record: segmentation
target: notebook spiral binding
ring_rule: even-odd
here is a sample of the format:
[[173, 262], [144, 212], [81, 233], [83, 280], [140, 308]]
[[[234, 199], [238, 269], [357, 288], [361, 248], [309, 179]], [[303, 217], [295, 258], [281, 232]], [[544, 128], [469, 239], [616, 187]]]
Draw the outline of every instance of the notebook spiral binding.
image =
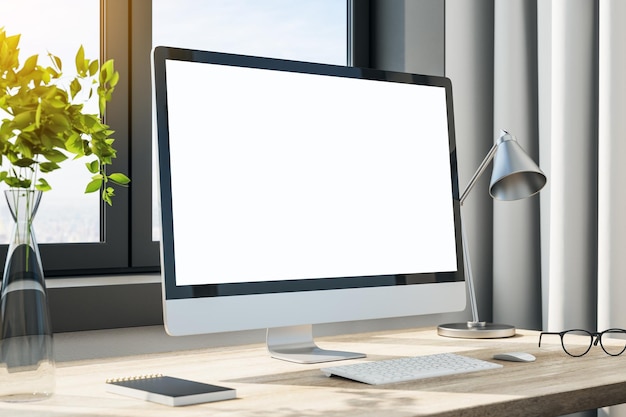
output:
[[135, 376], [118, 378], [110, 378], [106, 380], [106, 383], [111, 383], [128, 381], [141, 380], [156, 378], [163, 377], [163, 374], [158, 373], [160, 374], [152, 374]]

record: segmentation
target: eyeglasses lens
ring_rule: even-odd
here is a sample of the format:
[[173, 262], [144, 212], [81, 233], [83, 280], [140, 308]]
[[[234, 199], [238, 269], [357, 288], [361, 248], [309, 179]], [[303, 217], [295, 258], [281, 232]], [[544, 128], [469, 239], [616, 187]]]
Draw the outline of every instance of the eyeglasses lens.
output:
[[590, 348], [593, 341], [593, 337], [589, 332], [582, 330], [572, 330], [563, 334], [562, 341], [563, 347], [565, 351], [569, 354], [573, 356], [581, 356], [585, 354]]
[[626, 331], [619, 329], [610, 329], [603, 333], [601, 341], [603, 349], [610, 355], [619, 355], [623, 353], [626, 348]]

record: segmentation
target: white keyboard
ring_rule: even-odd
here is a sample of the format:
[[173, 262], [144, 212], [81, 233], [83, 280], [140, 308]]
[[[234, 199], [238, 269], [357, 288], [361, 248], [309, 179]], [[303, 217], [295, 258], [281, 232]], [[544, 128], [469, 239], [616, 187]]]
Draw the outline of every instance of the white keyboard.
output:
[[501, 368], [502, 365], [486, 361], [451, 353], [429, 355], [367, 362], [323, 368], [320, 370], [327, 376], [334, 375], [373, 385], [377, 385], [409, 381], [433, 377], [473, 372], [492, 369]]

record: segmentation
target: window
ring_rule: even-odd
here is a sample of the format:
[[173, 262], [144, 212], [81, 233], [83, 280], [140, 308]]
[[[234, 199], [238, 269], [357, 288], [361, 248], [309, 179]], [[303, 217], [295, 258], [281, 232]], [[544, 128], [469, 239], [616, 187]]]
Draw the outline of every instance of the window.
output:
[[347, 58], [347, 9], [345, 0], [201, 0], [183, 0], [175, 2], [167, 0], [153, 0], [153, 45], [163, 45], [287, 59], [345, 65]]
[[[43, 0], [24, 0], [4, 4], [0, 25], [5, 27], [8, 33], [22, 33], [23, 59], [27, 53], [26, 42], [35, 38], [43, 44], [37, 48], [43, 60], [47, 50], [61, 56], [66, 49], [69, 56], [62, 55], [64, 64], [71, 69], [78, 42], [84, 44], [88, 57], [113, 58], [121, 77], [104, 119], [115, 131], [117, 156], [114, 169], [128, 174], [132, 180], [130, 188], [117, 190], [113, 208], [103, 205], [96, 194], [83, 195], [84, 181], [75, 172], [85, 170], [80, 159], [74, 172], [64, 166], [60, 173], [71, 178], [58, 181], [76, 183], [64, 191], [53, 183], [53, 190], [45, 195], [38, 215], [36, 228], [41, 247], [42, 260], [47, 277], [114, 273], [157, 272], [159, 267], [158, 245], [152, 219], [153, 208], [152, 123], [150, 50], [157, 43], [196, 48], [338, 64], [346, 64], [347, 9], [345, 0], [183, 0], [174, 2], [166, 0], [140, 1], [120, 0], [63, 0], [49, 4]], [[7, 221], [0, 219], [0, 239]], [[69, 194], [73, 200], [69, 208], [60, 205], [69, 201]], [[55, 223], [64, 218], [68, 220], [62, 224]], [[58, 211], [52, 210], [56, 204], [61, 206]]]
[[[127, 1], [83, 0], [68, 0], [52, 3], [41, 0], [24, 0], [3, 5], [0, 20], [8, 33], [21, 33], [22, 60], [34, 53], [40, 53], [40, 62], [45, 64], [47, 50], [63, 57], [65, 72], [72, 73], [74, 57], [79, 45], [83, 44], [89, 58], [115, 58], [117, 68], [125, 79], [118, 87], [105, 119], [116, 131], [118, 155], [113, 169], [129, 173], [129, 111], [127, 103], [129, 95], [128, 70], [129, 35], [127, 29], [130, 14]], [[46, 277], [75, 275], [127, 270], [129, 266], [129, 190], [121, 190], [118, 194], [113, 208], [104, 207], [97, 195], [83, 195], [84, 185], [84, 161], [78, 160], [73, 168], [67, 165], [57, 174], [65, 178], [57, 182], [51, 178], [53, 190], [45, 194], [35, 223]], [[158, 254], [155, 250], [153, 268], [157, 270]], [[4, 258], [6, 244], [0, 247], [0, 256]]]

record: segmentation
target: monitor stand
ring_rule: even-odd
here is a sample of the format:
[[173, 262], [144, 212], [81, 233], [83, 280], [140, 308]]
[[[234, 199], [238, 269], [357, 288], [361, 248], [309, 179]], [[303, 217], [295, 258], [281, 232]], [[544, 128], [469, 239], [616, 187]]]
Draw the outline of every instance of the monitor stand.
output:
[[365, 354], [352, 352], [325, 350], [318, 347], [313, 340], [312, 325], [295, 326], [274, 328], [267, 328], [267, 347], [271, 356], [274, 358], [297, 363], [318, 363], [367, 357]]

